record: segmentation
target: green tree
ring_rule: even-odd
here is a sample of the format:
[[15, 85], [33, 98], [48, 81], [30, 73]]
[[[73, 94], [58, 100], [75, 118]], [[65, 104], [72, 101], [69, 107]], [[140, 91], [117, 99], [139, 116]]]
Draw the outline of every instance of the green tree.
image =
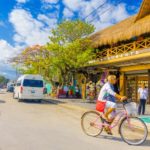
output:
[[1, 86], [3, 84], [5, 84], [9, 81], [5, 76], [1, 75], [0, 76], [0, 82]]
[[76, 72], [78, 68], [82, 67], [88, 63], [94, 56], [93, 49], [91, 46], [91, 42], [89, 38], [88, 40], [88, 35], [92, 33], [94, 30], [94, 26], [85, 22], [84, 22], [77, 20], [75, 21], [65, 21], [57, 26], [56, 28], [52, 30], [52, 34], [50, 37], [50, 41], [47, 45], [47, 47], [46, 49], [50, 50], [53, 55], [52, 59], [51, 60], [51, 64], [57, 68], [59, 73], [62, 78], [62, 79], [64, 83], [67, 79], [69, 74], [74, 71], [75, 72]]
[[62, 45], [73, 42], [82, 38], [85, 38], [93, 32], [94, 32], [95, 28], [94, 26], [88, 23], [84, 22], [80, 20], [77, 20], [73, 21], [65, 21], [60, 24], [54, 29], [52, 29], [52, 35], [50, 37], [50, 41], [54, 43], [58, 43], [58, 44]]

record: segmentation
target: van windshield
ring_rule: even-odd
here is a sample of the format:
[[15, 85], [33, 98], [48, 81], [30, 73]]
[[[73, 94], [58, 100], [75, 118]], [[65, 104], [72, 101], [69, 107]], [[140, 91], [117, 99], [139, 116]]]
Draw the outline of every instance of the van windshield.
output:
[[24, 79], [23, 86], [28, 87], [43, 87], [43, 81], [41, 80], [34, 80], [28, 79]]

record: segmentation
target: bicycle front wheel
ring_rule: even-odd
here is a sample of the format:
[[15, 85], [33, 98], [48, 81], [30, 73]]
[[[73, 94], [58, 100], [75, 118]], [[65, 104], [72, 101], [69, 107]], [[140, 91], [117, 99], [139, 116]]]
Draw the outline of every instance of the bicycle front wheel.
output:
[[103, 130], [101, 117], [99, 113], [95, 111], [87, 111], [89, 112], [85, 112], [82, 117], [81, 120], [81, 125], [82, 129], [84, 132], [86, 134], [90, 136], [91, 136], [95, 137], [99, 135], [102, 131]]
[[130, 145], [139, 145], [143, 144], [146, 140], [148, 134], [148, 130], [146, 124], [140, 119], [136, 117], [129, 117], [128, 119], [126, 118], [122, 120], [120, 127], [120, 133], [123, 140]]

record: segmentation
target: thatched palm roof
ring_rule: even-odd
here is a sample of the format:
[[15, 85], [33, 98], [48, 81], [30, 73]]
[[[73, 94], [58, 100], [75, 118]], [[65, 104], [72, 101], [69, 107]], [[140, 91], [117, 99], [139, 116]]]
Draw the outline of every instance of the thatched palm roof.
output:
[[150, 14], [150, 0], [144, 0], [142, 4], [139, 12], [137, 16], [136, 21]]
[[[117, 24], [107, 28], [94, 34], [89, 38], [91, 38], [93, 42], [93, 46], [96, 47], [109, 44], [110, 45], [114, 43], [116, 43], [120, 41], [131, 39], [133, 37], [138, 36], [145, 33], [149, 33], [150, 31], [150, 9], [149, 11], [150, 4], [146, 2], [150, 1], [150, 0], [144, 0], [141, 7], [139, 14], [136, 15], [128, 18], [124, 20]], [[148, 6], [147, 8], [145, 5], [146, 3]], [[144, 10], [142, 10], [143, 8]], [[143, 11], [145, 10], [145, 12]], [[146, 10], [147, 9], [149, 10]]]

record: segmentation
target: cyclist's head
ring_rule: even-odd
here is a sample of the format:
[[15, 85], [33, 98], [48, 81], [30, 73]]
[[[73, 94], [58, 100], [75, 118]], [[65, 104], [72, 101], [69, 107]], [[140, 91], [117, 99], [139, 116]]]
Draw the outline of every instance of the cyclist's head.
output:
[[107, 79], [108, 79], [108, 82], [112, 84], [116, 84], [116, 80], [117, 82], [116, 77], [115, 75], [109, 75]]

